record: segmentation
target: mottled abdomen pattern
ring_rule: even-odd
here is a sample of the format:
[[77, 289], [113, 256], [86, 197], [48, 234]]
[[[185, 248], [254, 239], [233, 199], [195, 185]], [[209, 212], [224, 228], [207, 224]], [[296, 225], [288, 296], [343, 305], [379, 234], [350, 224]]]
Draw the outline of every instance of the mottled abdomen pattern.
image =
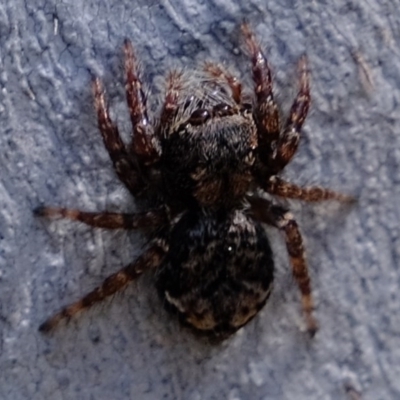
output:
[[170, 233], [171, 246], [164, 262], [159, 268], [156, 281], [157, 289], [168, 310], [177, 313], [181, 321], [199, 333], [211, 336], [215, 339], [224, 339], [251, 320], [264, 305], [272, 288], [274, 266], [270, 247], [265, 231], [259, 223], [250, 218], [241, 210], [210, 212], [199, 210], [186, 212], [173, 227]]

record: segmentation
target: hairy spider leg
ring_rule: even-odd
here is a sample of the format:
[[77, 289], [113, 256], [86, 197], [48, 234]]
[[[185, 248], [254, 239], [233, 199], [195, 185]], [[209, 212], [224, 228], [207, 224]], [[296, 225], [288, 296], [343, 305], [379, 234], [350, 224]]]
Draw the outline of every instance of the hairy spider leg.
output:
[[255, 117], [257, 125], [260, 157], [262, 162], [267, 164], [270, 157], [271, 144], [279, 139], [280, 129], [280, 124], [278, 108], [273, 96], [271, 72], [267, 60], [262, 51], [260, 46], [248, 24], [245, 23], [240, 26], [245, 39], [246, 46], [250, 56], [252, 64], [252, 73], [255, 86], [256, 102]]
[[183, 88], [182, 75], [183, 75], [181, 71], [173, 70], [168, 73], [166, 80], [166, 92], [165, 97], [156, 131], [157, 137], [161, 138], [168, 134], [168, 131], [173, 121], [176, 116], [177, 111], [179, 107], [178, 103], [179, 99], [179, 95]]
[[311, 100], [310, 93], [308, 64], [306, 56], [302, 56], [298, 62], [299, 80], [299, 91], [293, 103], [287, 120], [284, 128], [278, 139], [276, 151], [272, 156], [275, 173], [282, 171], [285, 166], [290, 162], [298, 147], [301, 129], [309, 110]]
[[218, 64], [210, 62], [206, 62], [204, 65], [205, 72], [209, 74], [212, 78], [226, 81], [231, 91], [233, 100], [238, 104], [241, 104], [242, 96], [242, 86], [240, 82], [237, 77], [231, 74], [222, 66]]
[[161, 149], [159, 141], [154, 132], [154, 128], [150, 123], [147, 115], [146, 98], [138, 75], [137, 64], [132, 45], [129, 40], [125, 40], [124, 46], [125, 62], [126, 83], [125, 87], [126, 91], [126, 96], [133, 130], [132, 135], [131, 150], [136, 158], [141, 169], [151, 165], [158, 161], [161, 153]]
[[165, 211], [162, 209], [133, 214], [105, 212], [86, 212], [75, 209], [70, 209], [59, 207], [40, 207], [33, 211], [38, 216], [50, 218], [66, 218], [71, 220], [78, 221], [90, 226], [95, 227], [109, 229], [131, 229], [150, 228], [157, 227], [165, 223], [166, 219]]
[[130, 283], [138, 278], [141, 274], [147, 270], [157, 268], [161, 263], [167, 251], [165, 244], [156, 242], [134, 262], [128, 265], [119, 271], [106, 278], [101, 285], [77, 301], [62, 309], [57, 313], [48, 319], [39, 327], [39, 331], [47, 333], [53, 330], [63, 321], [67, 321], [83, 310], [87, 309], [109, 297], [122, 290]]
[[314, 308], [314, 303], [312, 293], [311, 284], [306, 261], [302, 237], [297, 224], [292, 214], [284, 208], [273, 204], [266, 199], [249, 197], [248, 199], [251, 205], [251, 211], [256, 219], [275, 227], [282, 231], [285, 237], [286, 245], [292, 267], [292, 272], [300, 290], [301, 296], [302, 308], [305, 316], [308, 332], [313, 337], [318, 329], [318, 324], [313, 314]]
[[269, 193], [280, 197], [301, 200], [309, 202], [314, 202], [330, 200], [336, 200], [345, 203], [351, 203], [355, 202], [355, 198], [351, 196], [340, 193], [324, 188], [318, 186], [308, 187], [301, 187], [286, 181], [277, 176], [271, 176], [263, 188]]
[[97, 114], [99, 130], [100, 130], [104, 144], [108, 152], [118, 177], [125, 185], [132, 194], [135, 195], [143, 189], [144, 184], [135, 165], [132, 157], [128, 152], [126, 147], [121, 138], [117, 127], [112, 121], [109, 115], [108, 108], [106, 102], [103, 88], [99, 79], [95, 78], [93, 81], [92, 86], [94, 97], [94, 101]]

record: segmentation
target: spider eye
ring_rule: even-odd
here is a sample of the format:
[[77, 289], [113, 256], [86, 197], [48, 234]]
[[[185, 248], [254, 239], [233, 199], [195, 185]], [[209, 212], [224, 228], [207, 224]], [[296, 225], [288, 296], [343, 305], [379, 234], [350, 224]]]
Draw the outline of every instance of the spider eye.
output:
[[248, 103], [243, 103], [242, 106], [242, 111], [245, 112], [251, 112], [252, 110], [252, 104]]
[[222, 103], [221, 104], [217, 104], [217, 105], [213, 107], [213, 111], [216, 116], [225, 116], [232, 115], [232, 109], [229, 105]]
[[191, 115], [188, 121], [188, 123], [192, 125], [193, 126], [201, 125], [202, 124], [211, 117], [210, 113], [205, 109], [196, 109]]
[[194, 102], [195, 98], [194, 96], [190, 96], [185, 102], [183, 106], [183, 107], [185, 110]]

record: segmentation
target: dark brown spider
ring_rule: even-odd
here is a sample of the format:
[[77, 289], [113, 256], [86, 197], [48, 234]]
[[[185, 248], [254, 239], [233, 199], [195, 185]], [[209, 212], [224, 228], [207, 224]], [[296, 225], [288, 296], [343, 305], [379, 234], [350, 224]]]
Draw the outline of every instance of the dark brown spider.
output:
[[167, 308], [177, 314], [182, 322], [197, 331], [222, 340], [250, 321], [265, 304], [272, 288], [274, 266], [271, 249], [263, 224], [273, 225], [283, 233], [292, 265], [293, 275], [299, 287], [308, 331], [313, 335], [318, 328], [313, 314], [314, 305], [301, 236], [296, 221], [288, 210], [268, 199], [268, 195], [310, 201], [328, 200], [351, 201], [351, 197], [317, 187], [302, 188], [281, 179], [278, 175], [290, 161], [297, 150], [301, 129], [310, 106], [309, 75], [306, 56], [299, 60], [299, 90], [286, 121], [281, 127], [278, 109], [273, 97], [271, 74], [267, 61], [248, 24], [241, 27], [251, 60], [255, 94], [252, 104], [243, 100], [241, 82], [218, 64], [207, 63], [203, 72], [184, 73], [173, 71], [168, 75], [166, 93], [160, 117], [156, 123], [151, 123], [147, 114], [146, 100], [138, 74], [136, 61], [131, 43], [125, 42], [126, 93], [133, 130], [131, 143], [127, 145], [122, 142], [117, 126], [110, 119], [100, 79], [94, 79], [93, 88], [99, 128], [118, 177], [127, 187], [135, 198], [143, 200], [148, 210], [134, 214], [123, 214], [106, 212], [94, 213], [62, 208], [40, 207], [35, 212], [40, 216], [69, 218], [95, 227], [111, 229], [132, 229], [145, 228], [150, 232], [149, 247], [137, 260], [109, 277], [97, 288], [76, 302], [64, 308], [41, 325], [39, 330], [49, 332], [62, 321], [120, 291], [147, 270], [155, 271], [156, 287]]

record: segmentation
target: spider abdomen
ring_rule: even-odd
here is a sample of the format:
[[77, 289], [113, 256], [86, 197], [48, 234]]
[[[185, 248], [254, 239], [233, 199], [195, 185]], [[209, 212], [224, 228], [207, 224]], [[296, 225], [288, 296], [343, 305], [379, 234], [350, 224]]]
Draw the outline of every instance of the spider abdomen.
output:
[[159, 293], [169, 310], [177, 313], [183, 323], [190, 326], [200, 333], [206, 334], [221, 339], [225, 338], [247, 323], [264, 305], [272, 288], [273, 276], [273, 263], [271, 250], [265, 231], [259, 223], [254, 221], [241, 210], [217, 212], [198, 210], [186, 212], [171, 230], [170, 239], [171, 246], [164, 262], [159, 269], [156, 282]]

